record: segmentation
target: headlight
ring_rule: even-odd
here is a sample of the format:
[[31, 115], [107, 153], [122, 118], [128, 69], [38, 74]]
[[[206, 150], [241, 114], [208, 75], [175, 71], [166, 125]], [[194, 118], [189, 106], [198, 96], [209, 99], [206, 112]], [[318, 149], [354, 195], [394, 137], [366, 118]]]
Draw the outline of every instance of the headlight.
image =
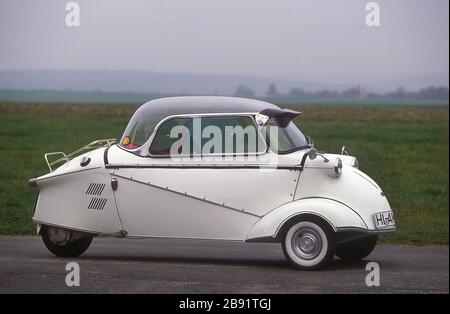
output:
[[342, 172], [342, 166], [343, 168], [342, 160], [339, 158], [337, 158], [337, 164], [335, 168], [334, 168], [336, 176], [341, 176]]
[[357, 169], [359, 169], [359, 162], [357, 158], [354, 158], [354, 160], [352, 166], [353, 167]]

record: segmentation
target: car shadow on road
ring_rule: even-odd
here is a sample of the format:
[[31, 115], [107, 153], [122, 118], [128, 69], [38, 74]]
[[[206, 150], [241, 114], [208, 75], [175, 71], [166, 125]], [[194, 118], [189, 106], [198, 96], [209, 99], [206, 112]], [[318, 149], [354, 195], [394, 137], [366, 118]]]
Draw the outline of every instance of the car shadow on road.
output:
[[[222, 266], [233, 266], [274, 268], [283, 269], [296, 270], [283, 258], [273, 258], [261, 259], [241, 257], [242, 258], [222, 257], [188, 256], [166, 256], [162, 255], [158, 256], [154, 256], [106, 255], [87, 255], [77, 258], [82, 261], [108, 262], [131, 263], [156, 263], [179, 264], [186, 264], [199, 265], [204, 264]], [[351, 262], [343, 261], [338, 258], [334, 258], [329, 264], [322, 269], [327, 271], [358, 270], [365, 269], [366, 265], [372, 260], [369, 259]], [[382, 265], [386, 266], [385, 261]]]
[[290, 268], [288, 262], [282, 258], [278, 259], [230, 258], [219, 257], [181, 256], [133, 256], [107, 255], [109, 256], [101, 255], [89, 255], [87, 254], [77, 258], [81, 261], [112, 262], [110, 261], [132, 263], [153, 263], [188, 264], [205, 264], [221, 266], [229, 265], [230, 266], [255, 266], [275, 268]]

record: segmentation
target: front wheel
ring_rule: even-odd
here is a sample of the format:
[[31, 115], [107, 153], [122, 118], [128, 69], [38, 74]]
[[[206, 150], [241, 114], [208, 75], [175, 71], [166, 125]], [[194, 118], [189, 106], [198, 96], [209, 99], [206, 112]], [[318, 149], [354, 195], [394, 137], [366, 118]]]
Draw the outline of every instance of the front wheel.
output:
[[42, 226], [41, 231], [41, 236], [44, 243], [48, 250], [52, 253], [58, 257], [76, 257], [80, 255], [86, 251], [89, 247], [93, 239], [93, 235], [76, 231], [68, 230], [66, 229], [48, 226]]
[[378, 240], [377, 236], [370, 236], [362, 238], [350, 242], [339, 244], [337, 247], [336, 255], [341, 259], [345, 261], [357, 261], [362, 259], [368, 256], [374, 249], [376, 245]]
[[282, 243], [283, 252], [290, 263], [295, 267], [304, 270], [316, 270], [326, 265], [334, 256], [334, 239], [331, 231], [325, 224], [311, 221], [301, 221], [290, 227], [286, 234]]

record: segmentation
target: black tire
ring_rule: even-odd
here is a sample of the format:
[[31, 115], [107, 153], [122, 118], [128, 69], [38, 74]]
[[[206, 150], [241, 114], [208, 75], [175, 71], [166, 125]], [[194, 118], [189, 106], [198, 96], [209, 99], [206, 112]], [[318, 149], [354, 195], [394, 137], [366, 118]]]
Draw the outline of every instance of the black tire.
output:
[[40, 234], [45, 245], [49, 251], [58, 257], [76, 257], [84, 253], [89, 247], [93, 239], [93, 235], [88, 234], [74, 241], [69, 242], [62, 245], [58, 245], [50, 238], [49, 233], [49, 227], [45, 226], [42, 226]]
[[349, 242], [340, 244], [337, 246], [336, 255], [341, 259], [345, 261], [357, 261], [362, 259], [366, 257], [371, 254], [375, 247], [377, 243], [378, 237], [376, 236], [369, 236]]
[[[319, 270], [329, 263], [334, 256], [335, 252], [335, 241], [331, 227], [326, 223], [319, 221], [321, 220], [309, 220], [299, 221], [293, 224], [287, 229], [281, 242], [283, 253], [291, 265], [298, 269], [305, 270]], [[308, 245], [311, 241], [314, 242], [311, 249]]]

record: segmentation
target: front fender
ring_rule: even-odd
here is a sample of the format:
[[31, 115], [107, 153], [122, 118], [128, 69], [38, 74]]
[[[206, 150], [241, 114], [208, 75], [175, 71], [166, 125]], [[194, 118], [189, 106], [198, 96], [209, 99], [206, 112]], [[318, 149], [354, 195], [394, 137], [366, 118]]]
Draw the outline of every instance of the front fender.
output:
[[337, 231], [342, 228], [347, 228], [368, 229], [362, 218], [350, 207], [338, 201], [325, 198], [314, 197], [301, 199], [283, 205], [273, 210], [261, 218], [251, 229], [247, 236], [246, 241], [254, 241], [258, 239], [276, 238], [278, 232], [286, 221], [296, 216], [304, 214], [314, 215], [326, 220], [335, 231]]

